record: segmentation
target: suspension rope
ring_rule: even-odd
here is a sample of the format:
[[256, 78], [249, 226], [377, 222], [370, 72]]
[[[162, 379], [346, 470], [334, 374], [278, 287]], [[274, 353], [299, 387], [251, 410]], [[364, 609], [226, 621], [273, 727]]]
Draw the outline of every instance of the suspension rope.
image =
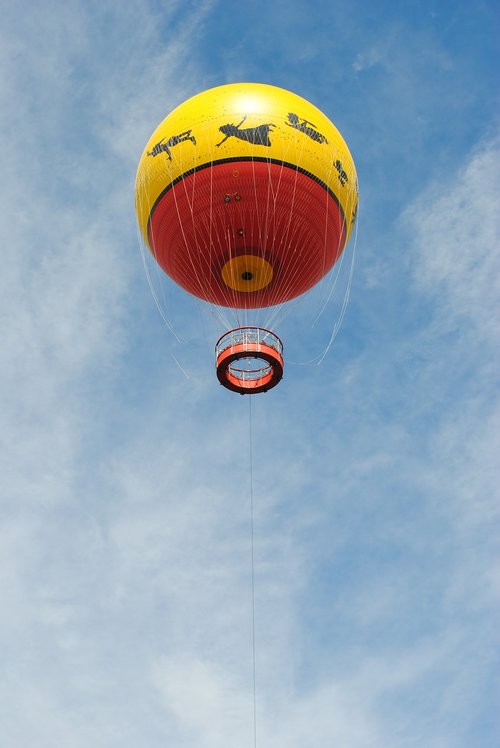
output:
[[254, 748], [257, 746], [257, 720], [256, 697], [256, 648], [255, 625], [255, 570], [254, 557], [254, 517], [253, 494], [253, 461], [252, 438], [252, 396], [248, 396], [249, 406], [249, 463], [250, 485], [250, 526], [251, 532], [251, 588], [252, 610], [252, 643], [253, 665], [253, 715], [254, 737]]

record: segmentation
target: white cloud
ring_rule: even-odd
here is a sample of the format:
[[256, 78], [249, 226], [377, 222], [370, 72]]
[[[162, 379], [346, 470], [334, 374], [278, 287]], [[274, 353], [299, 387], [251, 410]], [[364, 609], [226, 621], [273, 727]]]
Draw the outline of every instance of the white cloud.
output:
[[493, 312], [500, 296], [499, 264], [497, 251], [499, 235], [498, 204], [500, 189], [497, 166], [500, 155], [500, 141], [498, 138], [481, 143], [471, 157], [465, 157], [451, 182], [449, 176], [434, 180], [433, 185], [406, 211], [406, 221], [414, 234], [417, 251], [415, 258], [416, 281], [420, 289], [432, 295], [438, 313], [441, 330], [460, 327], [461, 334], [472, 327], [475, 335], [491, 343], [498, 335], [500, 328]]
[[203, 747], [240, 744], [247, 741], [253, 730], [252, 718], [253, 710], [251, 693], [247, 690], [242, 690], [241, 684], [230, 677], [226, 671], [215, 664], [197, 659], [191, 655], [178, 655], [170, 659], [163, 658], [155, 664], [152, 673], [152, 681], [160, 694], [163, 706], [182, 727], [188, 745]]

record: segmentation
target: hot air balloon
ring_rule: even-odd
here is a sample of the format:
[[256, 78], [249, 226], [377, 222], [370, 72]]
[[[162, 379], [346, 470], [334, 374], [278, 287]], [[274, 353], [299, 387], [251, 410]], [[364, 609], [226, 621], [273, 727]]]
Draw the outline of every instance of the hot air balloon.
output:
[[[356, 169], [347, 145], [334, 125], [320, 110], [300, 96], [269, 84], [240, 83], [220, 86], [195, 95], [173, 110], [154, 130], [140, 159], [136, 180], [136, 213], [143, 241], [162, 270], [179, 286], [209, 304], [241, 310], [252, 310], [284, 304], [305, 293], [328, 274], [346, 246], [355, 222], [358, 201]], [[272, 389], [283, 376], [283, 345], [275, 332], [258, 326], [244, 325], [227, 331], [216, 343], [216, 372], [221, 385], [240, 394], [254, 394]]]

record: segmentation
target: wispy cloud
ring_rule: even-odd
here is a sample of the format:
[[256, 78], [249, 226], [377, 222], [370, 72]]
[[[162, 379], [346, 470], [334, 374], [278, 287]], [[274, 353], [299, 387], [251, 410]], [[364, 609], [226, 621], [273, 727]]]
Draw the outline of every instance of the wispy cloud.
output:
[[492, 345], [499, 332], [499, 325], [492, 311], [500, 295], [499, 266], [496, 250], [500, 228], [497, 209], [500, 186], [497, 167], [500, 152], [499, 139], [493, 139], [477, 145], [472, 157], [465, 155], [452, 180], [448, 176], [436, 181], [406, 212], [406, 220], [414, 232], [417, 250], [415, 272], [417, 285], [432, 294], [433, 307], [442, 329], [448, 324], [448, 331], [459, 328], [461, 336], [467, 334], [473, 327], [473, 335]]

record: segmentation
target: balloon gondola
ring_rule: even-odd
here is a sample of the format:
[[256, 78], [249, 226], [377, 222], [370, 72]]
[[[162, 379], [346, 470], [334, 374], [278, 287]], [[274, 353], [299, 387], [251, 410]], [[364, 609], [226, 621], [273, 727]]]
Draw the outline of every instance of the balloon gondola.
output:
[[[252, 310], [284, 304], [308, 291], [328, 273], [342, 253], [351, 235], [357, 211], [357, 179], [353, 160], [343, 138], [325, 114], [300, 96], [270, 85], [241, 83], [216, 87], [192, 97], [172, 111], [153, 132], [140, 159], [136, 181], [136, 211], [142, 239], [161, 269], [185, 290], [208, 303], [233, 309]], [[216, 372], [220, 383], [231, 390], [246, 395], [270, 390], [281, 380], [283, 372], [283, 343], [271, 330], [245, 324], [225, 333], [216, 344]]]

